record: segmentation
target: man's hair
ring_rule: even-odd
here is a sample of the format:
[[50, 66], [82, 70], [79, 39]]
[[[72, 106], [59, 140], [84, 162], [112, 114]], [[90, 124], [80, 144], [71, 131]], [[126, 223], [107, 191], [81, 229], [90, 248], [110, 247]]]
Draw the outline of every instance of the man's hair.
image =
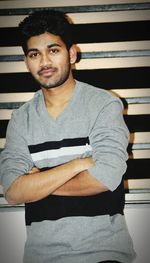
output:
[[21, 22], [19, 24], [19, 29], [21, 36], [21, 43], [23, 50], [26, 55], [27, 51], [27, 42], [30, 37], [35, 36], [48, 32], [55, 35], [59, 36], [65, 44], [68, 50], [69, 50], [73, 43], [72, 32], [72, 23], [70, 18], [64, 13], [59, 11], [51, 10], [41, 10], [35, 12], [31, 14], [27, 17]]

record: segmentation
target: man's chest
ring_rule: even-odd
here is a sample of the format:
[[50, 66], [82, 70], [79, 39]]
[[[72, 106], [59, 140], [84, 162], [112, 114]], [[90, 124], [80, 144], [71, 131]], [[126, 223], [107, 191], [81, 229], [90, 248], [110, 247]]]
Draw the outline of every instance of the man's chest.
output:
[[28, 147], [33, 161], [36, 166], [40, 168], [50, 166], [48, 167], [52, 167], [71, 160], [78, 158], [83, 158], [91, 155], [92, 149], [90, 143], [90, 126], [88, 118], [81, 118], [81, 115], [80, 118], [73, 118], [67, 119], [63, 122], [58, 120], [54, 122], [49, 121], [45, 123], [42, 120], [38, 125], [35, 121], [32, 124], [32, 132], [31, 130], [28, 142]]

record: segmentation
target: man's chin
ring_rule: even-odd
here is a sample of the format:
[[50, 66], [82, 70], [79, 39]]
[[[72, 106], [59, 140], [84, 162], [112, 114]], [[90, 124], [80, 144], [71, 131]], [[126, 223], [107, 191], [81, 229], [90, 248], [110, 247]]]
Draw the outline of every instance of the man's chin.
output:
[[52, 85], [41, 84], [41, 87], [47, 90], [49, 90], [57, 87], [59, 85], [51, 84]]

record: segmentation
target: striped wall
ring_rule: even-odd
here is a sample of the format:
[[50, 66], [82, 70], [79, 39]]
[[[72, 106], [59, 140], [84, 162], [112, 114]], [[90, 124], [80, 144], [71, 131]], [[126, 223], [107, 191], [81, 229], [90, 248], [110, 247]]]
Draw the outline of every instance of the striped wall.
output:
[[[17, 29], [18, 22], [34, 10], [53, 8], [64, 11], [71, 17], [74, 22], [73, 28], [77, 47], [81, 58], [73, 70], [74, 75], [76, 79], [87, 82], [101, 88], [108, 90], [121, 98], [125, 106], [124, 113], [125, 121], [129, 128], [130, 132], [130, 141], [128, 149], [129, 156], [127, 173], [124, 176], [126, 196], [126, 204], [141, 204], [150, 203], [150, 29], [150, 1], [134, 0], [78, 0], [74, 1], [64, 0], [25, 0], [15, 1], [0, 1], [0, 105], [0, 150], [4, 148], [5, 140], [6, 130], [12, 111], [31, 98], [38, 87], [26, 69], [23, 59], [23, 54]], [[8, 207], [3, 195], [2, 187], [0, 187], [0, 208]]]

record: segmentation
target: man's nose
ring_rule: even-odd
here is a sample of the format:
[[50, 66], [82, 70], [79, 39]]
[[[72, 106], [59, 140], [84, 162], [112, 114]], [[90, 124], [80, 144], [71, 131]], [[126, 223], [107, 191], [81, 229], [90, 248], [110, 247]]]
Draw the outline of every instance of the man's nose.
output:
[[51, 65], [51, 61], [50, 56], [47, 55], [49, 54], [43, 54], [41, 57], [40, 66], [43, 67]]

